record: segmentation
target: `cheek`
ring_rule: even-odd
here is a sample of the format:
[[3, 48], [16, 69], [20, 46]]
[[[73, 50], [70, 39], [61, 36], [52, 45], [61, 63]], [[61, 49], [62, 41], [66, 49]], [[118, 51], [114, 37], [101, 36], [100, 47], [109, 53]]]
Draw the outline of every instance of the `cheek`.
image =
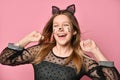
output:
[[71, 32], [71, 28], [68, 28], [67, 31], [70, 32]]
[[[68, 33], [72, 32], [72, 29], [69, 27], [65, 28], [64, 27], [64, 31], [68, 32]], [[56, 28], [53, 28], [53, 33], [57, 33], [55, 32], [60, 31]]]
[[56, 33], [57, 30], [53, 28], [53, 34]]
[[72, 33], [72, 29], [70, 28], [66, 28], [66, 32], [70, 33], [71, 31]]

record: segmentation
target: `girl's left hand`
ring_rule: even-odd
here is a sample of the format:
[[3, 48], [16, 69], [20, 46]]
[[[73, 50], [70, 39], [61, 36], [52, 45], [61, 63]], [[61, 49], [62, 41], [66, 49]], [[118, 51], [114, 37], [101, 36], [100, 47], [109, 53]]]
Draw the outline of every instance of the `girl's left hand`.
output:
[[82, 41], [81, 40], [80, 45], [83, 51], [90, 52], [94, 52], [97, 48], [97, 47], [94, 41], [89, 39], [88, 40]]

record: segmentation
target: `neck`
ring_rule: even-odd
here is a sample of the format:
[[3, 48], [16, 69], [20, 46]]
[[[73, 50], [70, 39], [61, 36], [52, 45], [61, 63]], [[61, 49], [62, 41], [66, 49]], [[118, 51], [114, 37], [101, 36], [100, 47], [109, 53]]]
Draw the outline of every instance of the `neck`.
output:
[[53, 49], [54, 54], [61, 57], [65, 57], [70, 56], [73, 51], [73, 49], [71, 45], [62, 46], [60, 45], [56, 45]]

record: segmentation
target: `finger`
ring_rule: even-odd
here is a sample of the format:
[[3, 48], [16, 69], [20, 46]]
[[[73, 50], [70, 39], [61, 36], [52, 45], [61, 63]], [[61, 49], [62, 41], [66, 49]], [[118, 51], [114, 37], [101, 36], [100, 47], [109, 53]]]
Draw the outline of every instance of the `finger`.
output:
[[39, 33], [38, 34], [41, 41], [44, 40], [44, 36]]
[[93, 40], [91, 40], [89, 39], [85, 41], [85, 46], [89, 46], [87, 47], [91, 46], [95, 44]]
[[44, 36], [41, 35], [41, 40], [44, 40]]
[[87, 44], [91, 42], [91, 40], [89, 39], [84, 42], [87, 43]]
[[95, 42], [92, 40], [91, 42], [94, 47], [96, 47], [97, 46]]
[[40, 33], [35, 33], [34, 32], [33, 37], [37, 37], [36, 38], [42, 35], [38, 34]]
[[81, 41], [80, 44], [81, 47], [84, 51], [84, 41]]
[[95, 43], [94, 44], [96, 43], [92, 40], [91, 39], [91, 43]]
[[37, 31], [33, 31], [29, 34], [34, 35], [38, 33], [40, 32]]
[[86, 42], [86, 46], [88, 46], [88, 47], [92, 45], [92, 44], [91, 40], [87, 40]]
[[80, 46], [83, 46], [83, 41], [81, 41], [80, 44]]

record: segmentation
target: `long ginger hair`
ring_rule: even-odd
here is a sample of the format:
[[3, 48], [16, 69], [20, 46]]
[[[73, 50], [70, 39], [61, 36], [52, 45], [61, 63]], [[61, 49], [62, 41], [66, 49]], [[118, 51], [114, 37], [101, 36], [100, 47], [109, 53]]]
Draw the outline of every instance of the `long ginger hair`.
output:
[[56, 42], [52, 35], [53, 31], [53, 19], [58, 15], [62, 15], [60, 14], [65, 15], [70, 19], [70, 20], [72, 24], [74, 31], [78, 32], [77, 33], [76, 35], [73, 35], [71, 42], [71, 46], [73, 47], [73, 51], [71, 55], [72, 56], [69, 56], [66, 63], [65, 62], [65, 66], [67, 64], [72, 60], [73, 60], [73, 62], [76, 68], [78, 74], [78, 72], [80, 72], [82, 66], [83, 58], [83, 53], [80, 46], [80, 36], [81, 38], [80, 34], [81, 34], [78, 22], [75, 16], [73, 15], [69, 12], [65, 10], [61, 10], [60, 13], [54, 14], [47, 23], [43, 30], [42, 34], [45, 38], [46, 39], [42, 42], [40, 42], [41, 46], [40, 50], [36, 57], [35, 56], [35, 61], [34, 59], [33, 63], [37, 64], [41, 62], [44, 58], [46, 56], [47, 56], [52, 49], [56, 44]]

